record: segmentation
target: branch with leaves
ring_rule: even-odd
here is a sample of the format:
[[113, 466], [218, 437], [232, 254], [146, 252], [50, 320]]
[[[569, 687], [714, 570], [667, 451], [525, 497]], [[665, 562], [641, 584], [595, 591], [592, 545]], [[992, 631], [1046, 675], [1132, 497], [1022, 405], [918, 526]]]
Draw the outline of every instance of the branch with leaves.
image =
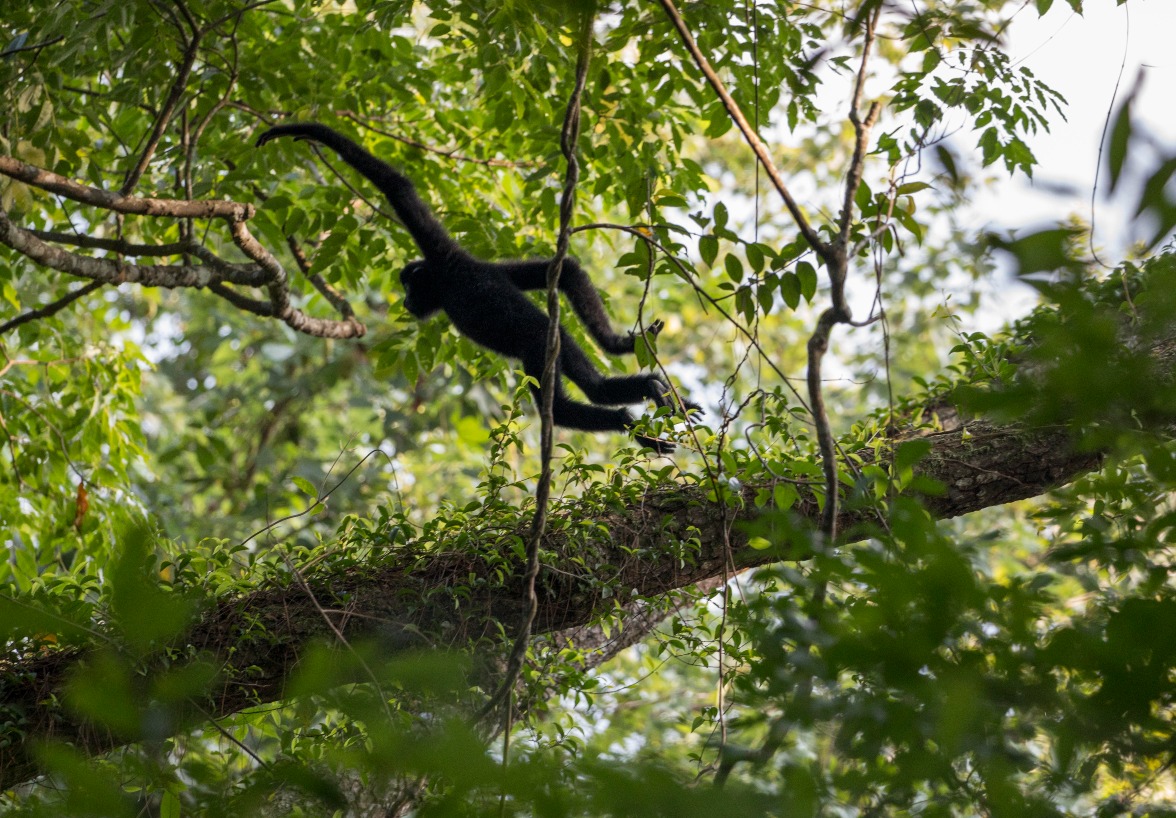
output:
[[[169, 723], [175, 725], [224, 716], [252, 706], [282, 700], [290, 671], [311, 644], [378, 637], [388, 651], [466, 649], [476, 643], [485, 651], [504, 623], [521, 621], [531, 603], [523, 574], [510, 573], [471, 587], [454, 587], [454, 576], [495, 577], [494, 566], [513, 559], [513, 541], [526, 538], [527, 522], [519, 530], [509, 537], [499, 531], [453, 531], [454, 547], [431, 547], [426, 555], [406, 545], [405, 559], [386, 562], [383, 567], [361, 566], [348, 573], [303, 571], [301, 584], [263, 588], [244, 596], [216, 600], [182, 640], [220, 672], [215, 682]], [[738, 570], [807, 555], [790, 552], [787, 544], [768, 550], [752, 547], [745, 526], [763, 513], [755, 498], [772, 486], [745, 485], [735, 506], [708, 498], [709, 488], [672, 486], [651, 490], [620, 508], [589, 511], [573, 506], [555, 508], [552, 513], [581, 521], [576, 529], [594, 533], [573, 537], [563, 530], [546, 531], [540, 547], [562, 565], [583, 569], [543, 573], [536, 587], [535, 635], [556, 634], [597, 620], [615, 610], [616, 600], [651, 597], [723, 576], [731, 564]], [[1072, 448], [1068, 434], [1059, 428], [1033, 429], [977, 421], [964, 428], [929, 435], [930, 450], [914, 471], [943, 484], [947, 491], [924, 502], [932, 516], [947, 518], [1037, 495], [1099, 467], [1101, 454]], [[86, 722], [63, 704], [72, 669], [109, 641], [95, 632], [88, 647], [50, 650], [0, 662], [0, 700], [23, 716], [0, 733], [0, 788], [7, 788], [37, 774], [31, 744], [46, 737], [70, 742], [81, 751], [98, 754], [135, 739]], [[837, 522], [849, 541], [870, 535], [864, 511], [842, 511]], [[802, 497], [791, 511], [812, 525], [821, 517], [812, 495]], [[0, 620], [24, 610], [17, 601], [0, 599]], [[162, 673], [170, 654], [164, 650], [146, 662]], [[266, 623], [265, 639], [257, 639], [257, 624]], [[741, 761], [759, 757], [747, 750]], [[681, 558], [686, 542], [692, 557]]]
[[[804, 239], [822, 261], [829, 276], [831, 305], [821, 313], [807, 344], [809, 406], [815, 427], [825, 485], [824, 505], [820, 517], [820, 529], [827, 543], [838, 541], [840, 512], [840, 480], [835, 438], [831, 427], [822, 387], [822, 364], [829, 347], [831, 333], [836, 324], [854, 324], [845, 292], [849, 261], [849, 249], [855, 197], [862, 182], [870, 132], [881, 112], [881, 102], [874, 101], [863, 119], [860, 112], [867, 72], [882, 8], [881, 3], [862, 7], [863, 43], [859, 70], [856, 76], [849, 115], [855, 136], [853, 155], [845, 178], [843, 203], [832, 242], [822, 239], [789, 191], [762, 141], [701, 51], [672, 0], [659, 1], [694, 61], [755, 154], [758, 164], [763, 167]], [[784, 720], [775, 720], [764, 744], [756, 750], [724, 746], [715, 782], [721, 787], [736, 763], [743, 761], [762, 761], [771, 757], [782, 742], [788, 728]], [[802, 708], [813, 690], [810, 677], [796, 690], [796, 700]], [[817, 612], [825, 601], [825, 586], [818, 583], [811, 599], [812, 608]]]
[[[10, 157], [0, 156], [0, 173], [21, 183], [115, 214], [180, 219], [219, 219], [226, 223], [232, 243], [249, 260], [243, 263], [229, 262], [192, 237], [156, 247], [89, 235], [25, 229], [16, 224], [0, 210], [0, 242], [38, 265], [99, 284], [116, 285], [129, 282], [151, 287], [208, 289], [236, 307], [260, 316], [276, 318], [302, 334], [330, 338], [356, 338], [365, 335], [366, 327], [356, 319], [350, 305], [320, 277], [310, 275], [310, 281], [342, 316], [341, 320], [312, 317], [293, 304], [287, 272], [277, 257], [251, 234], [247, 223], [256, 214], [253, 205], [219, 200], [192, 200], [137, 197], [90, 187]], [[125, 259], [176, 255], [185, 260], [169, 264], [145, 264]], [[43, 307], [7, 322], [0, 330], [7, 330], [47, 313]], [[86, 255], [62, 249], [58, 244], [113, 253], [116, 258]], [[266, 291], [264, 299], [245, 294], [233, 287], [257, 288]], [[79, 296], [80, 290], [51, 305], [55, 312]], [[197, 264], [187, 262], [189, 256], [201, 261]]]

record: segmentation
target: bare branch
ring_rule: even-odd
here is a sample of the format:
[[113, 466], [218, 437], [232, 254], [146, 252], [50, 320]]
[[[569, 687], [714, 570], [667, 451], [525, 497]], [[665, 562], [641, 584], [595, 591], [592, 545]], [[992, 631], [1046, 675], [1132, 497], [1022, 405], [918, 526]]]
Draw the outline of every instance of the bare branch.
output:
[[[70, 304], [105, 285], [103, 281], [91, 281], [91, 282], [73, 291], [43, 307], [31, 310], [0, 325], [0, 336], [19, 326], [32, 321], [55, 314]], [[8, 442], [11, 444], [11, 437]]]
[[95, 258], [71, 253], [46, 243], [13, 224], [4, 212], [0, 210], [0, 242], [43, 266], [68, 274], [108, 284], [137, 283], [144, 286], [172, 288], [177, 287], [201, 288], [217, 281], [231, 280], [240, 284], [259, 286], [267, 283], [264, 274], [256, 270], [234, 270], [235, 275], [228, 276], [209, 267], [183, 264], [169, 265], [141, 265], [105, 258]]
[[295, 238], [287, 235], [287, 244], [300, 270], [307, 279], [339, 313], [347, 319], [354, 319], [354, 312], [349, 302], [318, 273], [311, 273], [311, 265], [301, 247]]
[[247, 297], [236, 292], [225, 285], [217, 283], [211, 283], [208, 289], [241, 310], [265, 317], [274, 317], [273, 307], [271, 303]]
[[253, 206], [229, 201], [207, 200], [192, 201], [133, 197], [84, 185], [51, 172], [6, 156], [0, 156], [0, 174], [78, 202], [125, 214], [172, 217], [217, 218], [244, 220], [252, 218], [255, 213]]
[[287, 274], [278, 260], [252, 236], [244, 222], [234, 220], [229, 223], [230, 233], [235, 244], [249, 257], [258, 263], [269, 275], [270, 279], [267, 285], [273, 315], [297, 331], [319, 337], [344, 338], [362, 337], [366, 332], [366, 327], [352, 317], [340, 321], [314, 318], [291, 306]]
[[178, 256], [192, 251], [191, 242], [183, 241], [157, 245], [146, 245], [134, 243], [121, 239], [100, 238], [83, 234], [63, 233], [62, 232], [27, 229], [28, 234], [43, 241], [91, 249], [99, 249], [125, 256], [137, 257]]
[[855, 143], [854, 152], [847, 175], [843, 205], [839, 219], [837, 243], [843, 250], [848, 243], [853, 203], [863, 175], [865, 154], [868, 147], [868, 137], [881, 112], [881, 104], [878, 100], [872, 104], [865, 120], [860, 119], [860, 111], [868, 67], [882, 6], [878, 4], [873, 13], [867, 20], [861, 60], [850, 105], [849, 118], [855, 130]]

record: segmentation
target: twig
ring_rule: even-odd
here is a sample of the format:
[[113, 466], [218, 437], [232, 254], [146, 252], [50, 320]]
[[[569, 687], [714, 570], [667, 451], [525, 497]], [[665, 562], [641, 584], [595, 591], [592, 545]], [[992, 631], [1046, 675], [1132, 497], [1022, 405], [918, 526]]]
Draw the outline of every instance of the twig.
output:
[[146, 245], [129, 242], [123, 239], [115, 239], [96, 237], [83, 234], [77, 234], [31, 229], [24, 232], [43, 241], [70, 245], [90, 249], [100, 249], [121, 255], [135, 257], [154, 256], [178, 256], [191, 252], [191, 244], [187, 240], [158, 245]]
[[[153, 157], [164, 132], [185, 90], [187, 82], [196, 59], [202, 34], [201, 30], [195, 30], [181, 58], [176, 77], [162, 108], [157, 116], [151, 133], [136, 163], [127, 174], [119, 191], [120, 195], [127, 196], [133, 190]], [[187, 10], [181, 5], [181, 9], [187, 14]]]
[[57, 43], [65, 39], [64, 35], [58, 35], [47, 40], [30, 45], [24, 45], [17, 47], [10, 48], [0, 51], [0, 58], [6, 58], [18, 53], [30, 51], [37, 51], [46, 47]]
[[483, 159], [458, 153], [456, 148], [452, 149], [440, 148], [378, 128], [358, 116], [355, 112], [347, 110], [340, 110], [335, 113], [352, 121], [361, 127], [380, 135], [414, 148], [450, 159], [492, 167], [515, 168], [533, 167], [538, 163], [532, 162], [523, 162], [500, 159]]
[[25, 323], [55, 314], [78, 299], [83, 297], [105, 285], [105, 282], [95, 280], [73, 291], [43, 307], [31, 310], [0, 325], [0, 336]]

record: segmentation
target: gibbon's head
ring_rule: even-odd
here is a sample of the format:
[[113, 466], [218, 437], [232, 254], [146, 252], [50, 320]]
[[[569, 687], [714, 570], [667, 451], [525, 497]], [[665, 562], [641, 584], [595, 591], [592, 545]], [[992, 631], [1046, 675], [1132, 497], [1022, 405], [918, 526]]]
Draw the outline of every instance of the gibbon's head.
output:
[[406, 265], [400, 273], [400, 279], [405, 292], [404, 306], [406, 310], [416, 317], [422, 319], [429, 317], [441, 308], [440, 294], [437, 290], [437, 279], [431, 273], [425, 260], [415, 260]]

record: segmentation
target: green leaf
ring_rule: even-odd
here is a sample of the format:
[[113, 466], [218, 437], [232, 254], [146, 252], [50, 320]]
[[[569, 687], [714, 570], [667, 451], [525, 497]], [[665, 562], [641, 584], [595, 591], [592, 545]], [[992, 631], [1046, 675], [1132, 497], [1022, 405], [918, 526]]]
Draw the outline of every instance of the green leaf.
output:
[[898, 186], [897, 191], [899, 195], [911, 194], [932, 187], [930, 183], [919, 181], [914, 182], [909, 182]]
[[317, 498], [318, 494], [318, 490], [313, 483], [305, 478], [297, 476], [293, 476], [291, 480], [302, 493], [312, 498]]
[[1075, 228], [1057, 228], [1037, 232], [1011, 241], [997, 237], [990, 237], [993, 245], [1012, 254], [1018, 266], [1017, 274], [1023, 277], [1038, 272], [1048, 272], [1073, 266], [1075, 262], [1071, 248], [1074, 241], [1081, 233]]
[[744, 277], [744, 270], [743, 265], [739, 258], [732, 253], [728, 253], [724, 259], [724, 264], [727, 276], [731, 280], [736, 283], [740, 283]]
[[716, 237], [712, 235], [704, 235], [699, 240], [699, 247], [700, 255], [705, 263], [712, 266], [717, 257], [719, 245]]
[[811, 303], [816, 293], [818, 281], [817, 272], [815, 268], [810, 262], [805, 261], [801, 261], [796, 264], [795, 269], [796, 276], [800, 286], [800, 290], [805, 300]]
[[1176, 175], [1176, 156], [1164, 162], [1146, 181], [1136, 210], [1137, 214], [1149, 213], [1156, 221], [1156, 227], [1147, 245], [1153, 247], [1163, 240], [1176, 225], [1176, 200], [1169, 195], [1172, 180]]
[[713, 212], [713, 216], [716, 229], [721, 230], [727, 226], [729, 215], [726, 205], [720, 201], [715, 204]]
[[745, 251], [748, 260], [754, 272], [758, 273], [763, 271], [765, 264], [765, 257], [762, 249], [754, 243], [750, 243], [745, 246]]
[[789, 308], [795, 310], [799, 305], [801, 297], [801, 285], [799, 277], [795, 273], [789, 272], [781, 273], [779, 286], [782, 298]]
[[773, 500], [775, 508], [780, 511], [784, 511], [792, 508], [799, 499], [799, 493], [796, 487], [792, 483], [780, 481], [773, 487]]

